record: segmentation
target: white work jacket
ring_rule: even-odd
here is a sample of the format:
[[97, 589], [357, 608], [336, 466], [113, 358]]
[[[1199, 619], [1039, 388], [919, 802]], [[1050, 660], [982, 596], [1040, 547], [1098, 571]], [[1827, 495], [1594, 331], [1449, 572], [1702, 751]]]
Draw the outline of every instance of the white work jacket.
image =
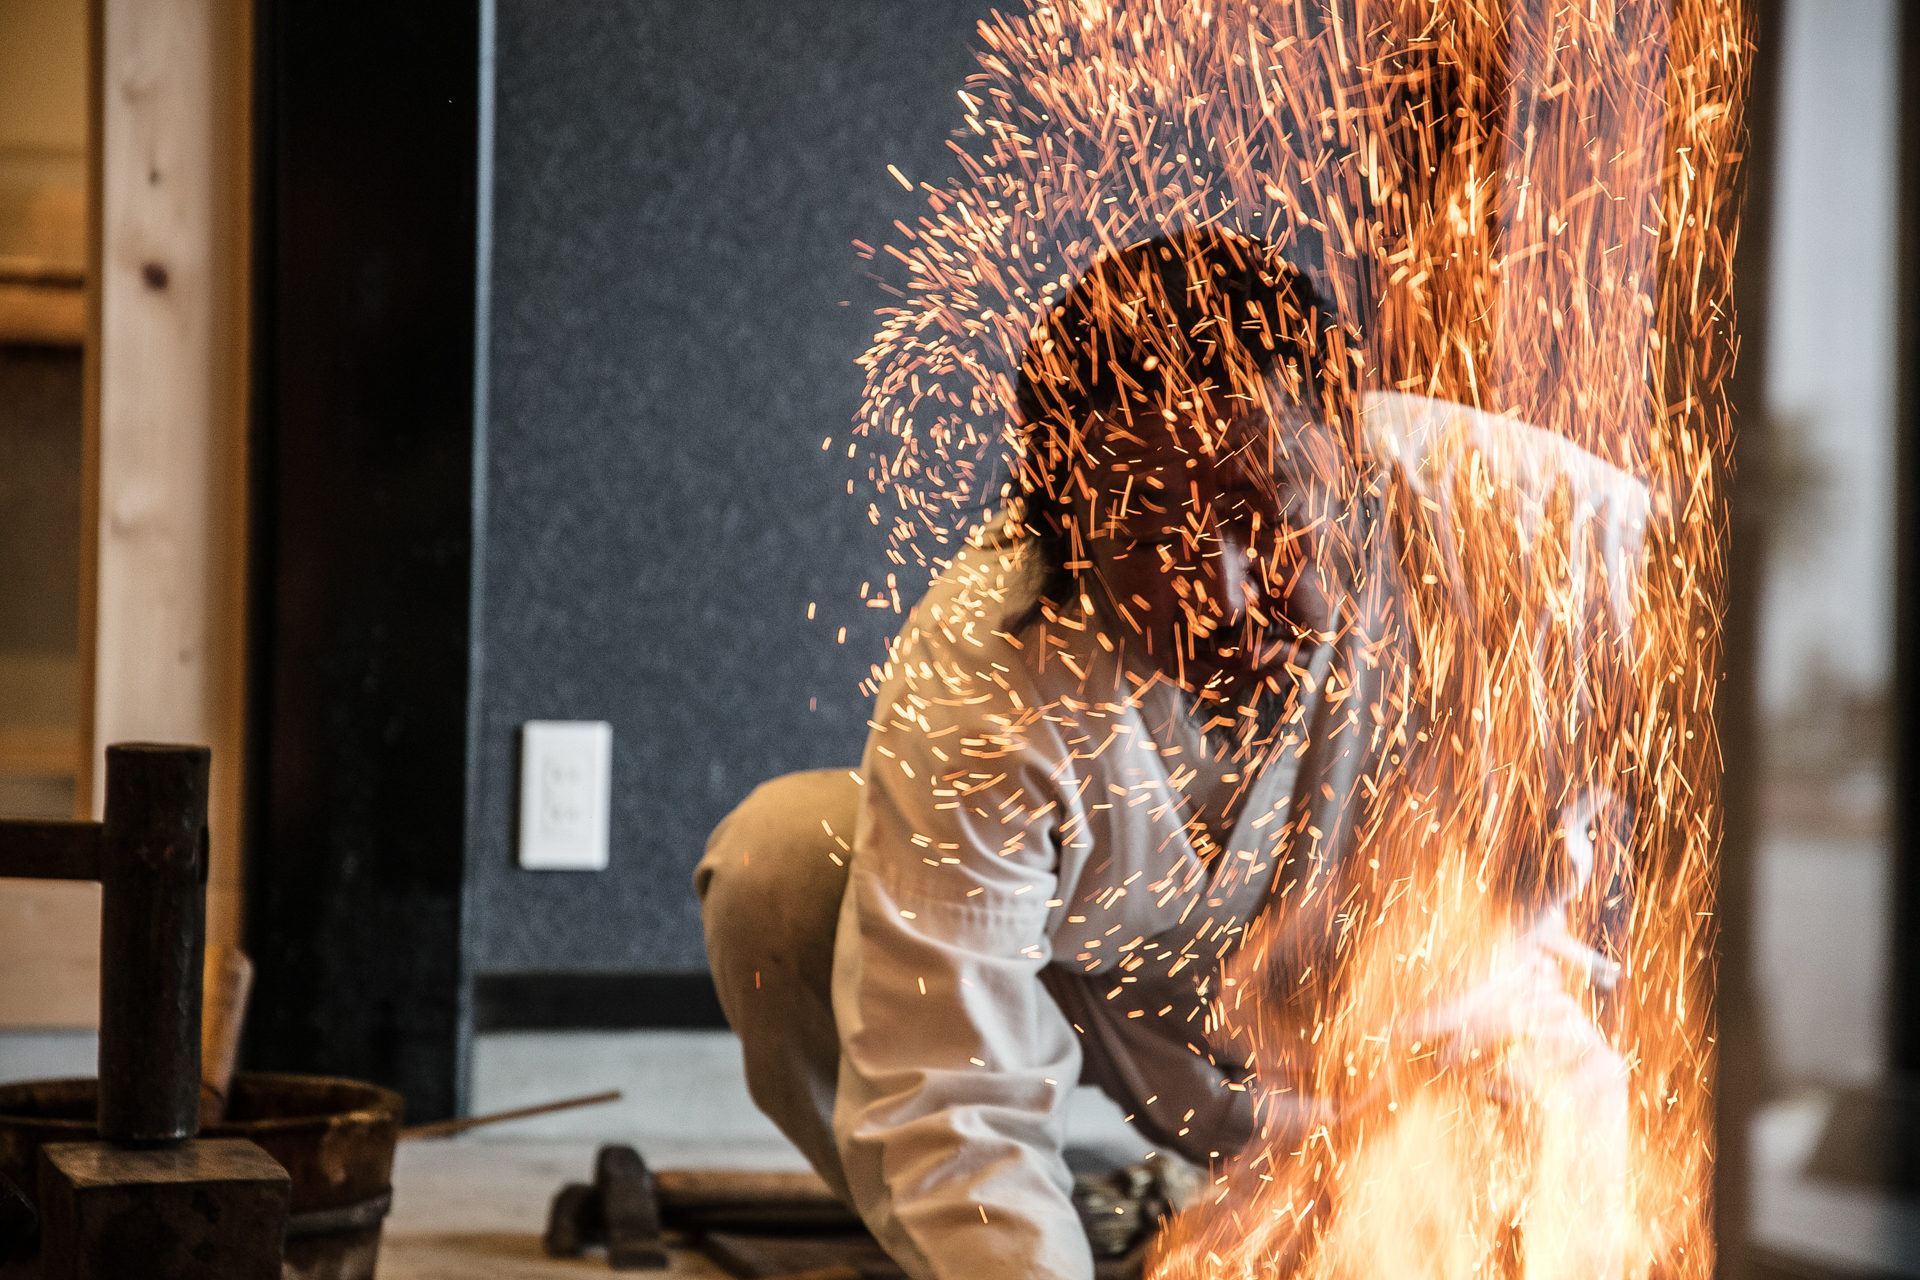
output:
[[[1182, 712], [1184, 694], [1128, 654], [1125, 634], [1082, 597], [1062, 602], [1053, 620], [1032, 619], [1040, 578], [1030, 550], [999, 520], [984, 525], [911, 613], [886, 663], [861, 774], [864, 782], [836, 942], [832, 993], [842, 1046], [834, 1131], [855, 1205], [892, 1256], [920, 1280], [1090, 1280], [1093, 1261], [1069, 1198], [1071, 1181], [1061, 1155], [1065, 1101], [1082, 1074], [1083, 1036], [1149, 1135], [1198, 1160], [1235, 1148], [1253, 1132], [1242, 1059], [1209, 1038], [1206, 1005], [1223, 959], [1271, 892], [1280, 836], [1294, 808], [1327, 805], [1321, 825], [1337, 824], [1364, 746], [1351, 697], [1326, 696], [1329, 645], [1293, 664], [1282, 751], [1250, 789], [1216, 851], [1204, 826], [1188, 820], [1187, 794], [1201, 731]], [[1446, 471], [1439, 428], [1521, 459], [1526, 484], [1539, 489], [1548, 475], [1602, 469], [1602, 487], [1638, 496], [1609, 516], [1644, 523], [1645, 490], [1564, 441], [1520, 424], [1396, 395], [1370, 401], [1377, 451], [1423, 486]]]

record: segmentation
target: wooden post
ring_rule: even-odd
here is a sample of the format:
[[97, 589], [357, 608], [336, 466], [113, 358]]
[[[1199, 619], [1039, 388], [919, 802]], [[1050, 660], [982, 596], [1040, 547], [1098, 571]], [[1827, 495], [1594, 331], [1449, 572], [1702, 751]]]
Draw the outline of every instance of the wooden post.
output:
[[98, 1126], [101, 1138], [124, 1145], [151, 1146], [182, 1142], [198, 1133], [203, 958], [205, 935], [209, 753], [204, 747], [117, 745], [107, 749], [106, 811], [101, 849], [102, 907]]
[[91, 262], [82, 608], [82, 694], [91, 708], [90, 745], [78, 793], [86, 813], [97, 815], [104, 796], [100, 747], [118, 741], [206, 742], [223, 763], [209, 793], [216, 831], [209, 905], [215, 939], [237, 941], [239, 794], [243, 750], [246, 410], [251, 5], [244, 0], [92, 0]]
[[292, 1189], [290, 1174], [257, 1144], [241, 1139], [198, 1139], [203, 959], [206, 919], [209, 752], [205, 747], [130, 744], [107, 748], [105, 823], [0, 822], [0, 876], [18, 874], [81, 879], [96, 871], [102, 881], [101, 990], [97, 1141], [41, 1145], [37, 1155], [38, 1259], [21, 1239], [33, 1229], [35, 1213], [12, 1182], [0, 1177], [0, 1271], [19, 1260], [43, 1280], [116, 1280], [136, 1274], [151, 1280], [280, 1280]]

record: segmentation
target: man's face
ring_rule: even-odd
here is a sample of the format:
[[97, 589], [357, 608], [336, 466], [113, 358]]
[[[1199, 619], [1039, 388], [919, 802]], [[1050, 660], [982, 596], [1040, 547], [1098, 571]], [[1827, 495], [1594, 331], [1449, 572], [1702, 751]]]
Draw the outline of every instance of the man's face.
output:
[[1072, 567], [1126, 630], [1142, 638], [1154, 664], [1189, 687], [1241, 684], [1279, 665], [1302, 640], [1324, 638], [1334, 627], [1339, 586], [1332, 553], [1354, 485], [1333, 431], [1296, 404], [1272, 412], [1233, 402], [1231, 418], [1188, 401], [1121, 421], [1109, 420], [1089, 433], [1093, 443], [1078, 469], [1070, 496]]

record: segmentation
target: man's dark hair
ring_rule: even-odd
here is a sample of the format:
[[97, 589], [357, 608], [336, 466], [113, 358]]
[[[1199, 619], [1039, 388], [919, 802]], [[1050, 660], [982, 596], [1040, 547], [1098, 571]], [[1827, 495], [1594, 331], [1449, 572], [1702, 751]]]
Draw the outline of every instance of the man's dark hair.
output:
[[1042, 598], [1060, 600], [1070, 580], [1066, 489], [1076, 461], [1099, 434], [1101, 420], [1129, 421], [1135, 412], [1157, 416], [1178, 400], [1204, 396], [1222, 418], [1232, 413], [1229, 396], [1259, 401], [1259, 385], [1280, 368], [1289, 391], [1325, 421], [1339, 421], [1346, 408], [1346, 341], [1336, 319], [1303, 275], [1265, 242], [1229, 231], [1202, 227], [1148, 240], [1100, 257], [1036, 328], [1021, 362], [1016, 390], [1020, 451], [1015, 480], [1026, 532], [1035, 542], [1045, 574]]

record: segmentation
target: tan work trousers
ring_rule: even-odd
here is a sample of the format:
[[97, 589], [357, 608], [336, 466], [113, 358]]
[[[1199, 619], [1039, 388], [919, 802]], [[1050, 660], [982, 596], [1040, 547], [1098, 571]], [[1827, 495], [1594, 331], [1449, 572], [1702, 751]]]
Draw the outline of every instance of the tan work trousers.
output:
[[[761, 785], [715, 829], [695, 874], [711, 970], [724, 1012], [741, 1041], [747, 1082], [752, 1098], [843, 1198], [850, 1198], [832, 1130], [840, 1051], [831, 995], [834, 940], [846, 879], [846, 850], [832, 835], [851, 840], [860, 790], [844, 768], [787, 775]], [[1234, 1151], [1252, 1135], [1254, 1117], [1246, 1094], [1223, 1091], [1220, 1074], [1177, 1038], [1141, 1035], [1137, 1024], [1116, 1023], [1101, 995], [1111, 985], [1057, 964], [1042, 969], [1040, 980], [1071, 1023], [1081, 1028], [1082, 1082], [1095, 1085], [1128, 1112], [1145, 1138], [1204, 1165], [1211, 1154]], [[1144, 1100], [1185, 1095], [1212, 1122], [1183, 1135], [1156, 1125]]]

